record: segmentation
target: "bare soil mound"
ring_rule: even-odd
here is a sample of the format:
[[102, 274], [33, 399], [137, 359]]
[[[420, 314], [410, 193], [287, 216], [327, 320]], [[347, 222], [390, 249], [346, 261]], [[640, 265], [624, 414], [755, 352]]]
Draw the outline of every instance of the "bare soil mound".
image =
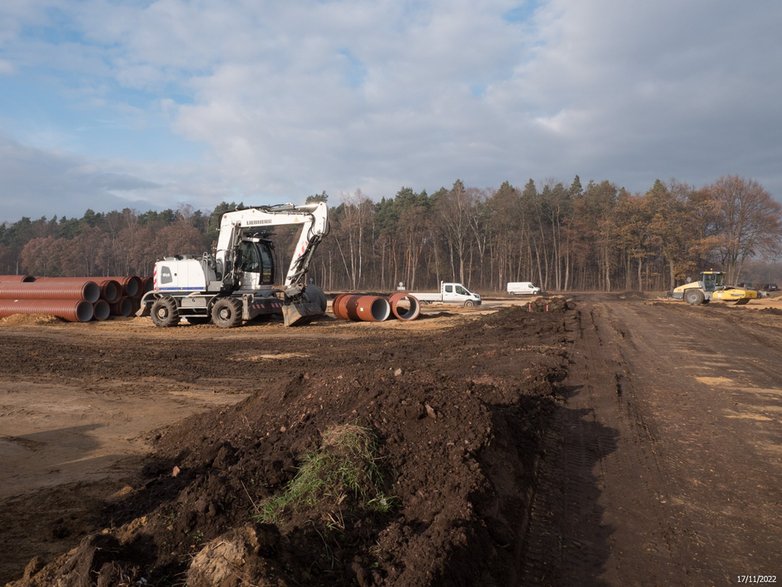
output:
[[[228, 362], [218, 356], [197, 366], [202, 377], [210, 367], [222, 378], [231, 368], [256, 372], [254, 395], [234, 406], [194, 416], [160, 433], [142, 477], [131, 482], [132, 491], [106, 505], [106, 530], [85, 537], [76, 548], [45, 565], [33, 560], [15, 586], [81, 583], [87, 576], [97, 585], [142, 584], [167, 585], [360, 585], [511, 584], [518, 579], [518, 563], [542, 437], [558, 403], [553, 391], [566, 374], [568, 350], [575, 333], [575, 314], [564, 301], [507, 308], [493, 315], [473, 317], [455, 328], [390, 338], [366, 338], [362, 349], [324, 340], [318, 350], [330, 360], [300, 358], [296, 368], [267, 382], [264, 361]], [[322, 448], [325, 431], [348, 424], [370, 430], [377, 440], [377, 463], [388, 508], [371, 508], [363, 495], [346, 491], [336, 510], [317, 501], [286, 510], [272, 523], [260, 521], [263, 503], [285, 491], [307, 457]]]
[[55, 316], [47, 314], [13, 314], [0, 319], [0, 326], [7, 325], [7, 326], [30, 325], [41, 325], [62, 322], [62, 320]]

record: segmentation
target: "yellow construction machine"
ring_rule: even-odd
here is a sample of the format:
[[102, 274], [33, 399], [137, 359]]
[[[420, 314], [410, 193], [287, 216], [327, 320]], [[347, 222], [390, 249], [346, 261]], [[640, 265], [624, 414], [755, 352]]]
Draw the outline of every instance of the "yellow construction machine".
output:
[[701, 280], [684, 284], [674, 289], [672, 294], [675, 299], [683, 300], [692, 305], [696, 305], [716, 301], [734, 302], [739, 305], [747, 304], [752, 299], [760, 298], [760, 292], [752, 289], [724, 284], [724, 273], [720, 271], [703, 271], [701, 275]]

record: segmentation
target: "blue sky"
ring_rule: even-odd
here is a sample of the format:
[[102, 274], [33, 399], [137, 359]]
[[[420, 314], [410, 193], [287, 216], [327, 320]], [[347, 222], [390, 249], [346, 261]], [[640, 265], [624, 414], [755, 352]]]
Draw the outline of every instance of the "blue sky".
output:
[[0, 222], [26, 217], [81, 216], [85, 210], [190, 206], [208, 210], [223, 200], [251, 203], [297, 202], [326, 190], [333, 203], [360, 193], [373, 199], [393, 195], [403, 186], [433, 191], [460, 178], [470, 187], [492, 188], [507, 180], [521, 187], [531, 177], [535, 182], [608, 179], [635, 192], [645, 192], [657, 178], [702, 186], [730, 173], [754, 179], [782, 200], [782, 126], [779, 24], [782, 20], [782, 4], [775, 0], [736, 1], [482, 0], [344, 0], [291, 2], [242, 0], [4, 0], [0, 5]]

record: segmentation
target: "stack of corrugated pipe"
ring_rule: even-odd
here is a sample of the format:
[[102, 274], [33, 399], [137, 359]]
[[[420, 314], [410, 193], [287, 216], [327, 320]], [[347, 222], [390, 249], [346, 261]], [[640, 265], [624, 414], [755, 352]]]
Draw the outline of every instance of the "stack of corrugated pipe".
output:
[[85, 322], [92, 320], [106, 320], [110, 315], [130, 316], [135, 310], [148, 282], [135, 276], [91, 278], [87, 277], [50, 277], [14, 276], [0, 276], [0, 317], [16, 314], [46, 314], [56, 316], [68, 321]]
[[343, 293], [336, 296], [332, 303], [332, 311], [337, 318], [345, 320], [358, 321], [385, 321], [393, 314], [398, 320], [407, 321], [414, 320], [420, 316], [420, 305], [417, 299], [413, 296], [404, 292], [397, 292], [386, 296], [382, 295], [352, 294]]

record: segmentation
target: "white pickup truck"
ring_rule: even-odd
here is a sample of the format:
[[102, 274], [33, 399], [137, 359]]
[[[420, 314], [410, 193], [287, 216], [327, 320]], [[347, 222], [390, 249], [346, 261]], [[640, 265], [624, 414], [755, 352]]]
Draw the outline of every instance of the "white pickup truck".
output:
[[460, 283], [445, 282], [441, 282], [441, 287], [439, 292], [409, 292], [413, 296], [421, 303], [456, 303], [468, 307], [481, 304], [481, 298], [479, 294], [471, 292]]
[[508, 282], [506, 290], [509, 295], [536, 295], [541, 293], [541, 289], [532, 283], [533, 282]]

